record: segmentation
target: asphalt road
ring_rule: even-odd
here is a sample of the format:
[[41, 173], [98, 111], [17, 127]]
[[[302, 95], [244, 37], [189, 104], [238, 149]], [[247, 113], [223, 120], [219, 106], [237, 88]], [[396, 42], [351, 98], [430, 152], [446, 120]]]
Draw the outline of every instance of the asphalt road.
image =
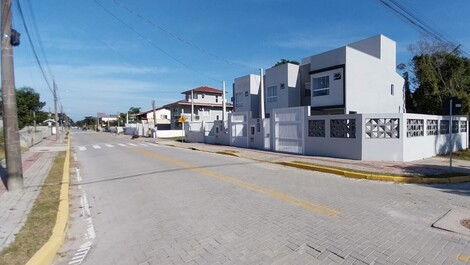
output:
[[72, 191], [72, 217], [67, 241], [55, 264], [337, 264], [463, 264], [470, 255], [470, 237], [430, 227], [434, 222], [451, 210], [468, 210], [470, 206], [470, 184], [442, 185], [424, 185], [398, 184], [349, 179], [334, 175], [307, 171], [252, 161], [234, 157], [158, 145], [109, 134], [90, 132], [74, 132], [72, 136], [76, 169]]

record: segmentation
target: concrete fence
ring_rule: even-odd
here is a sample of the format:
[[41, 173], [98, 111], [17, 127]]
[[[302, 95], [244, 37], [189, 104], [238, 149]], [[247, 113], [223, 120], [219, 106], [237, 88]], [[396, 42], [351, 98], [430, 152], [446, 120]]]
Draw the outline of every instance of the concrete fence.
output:
[[452, 147], [454, 151], [465, 149], [469, 147], [468, 134], [469, 126], [467, 116], [454, 116], [451, 121], [449, 116], [443, 116], [401, 113], [381, 114], [377, 113], [363, 114], [328, 115], [310, 115], [309, 107], [294, 107], [296, 108], [275, 109], [270, 118], [262, 120], [249, 118], [252, 114], [248, 112], [230, 113], [228, 122], [200, 123], [189, 123], [186, 127], [186, 140], [192, 142], [204, 142], [214, 144], [222, 144], [235, 146], [309, 155], [334, 157], [363, 160], [410, 161], [434, 156], [449, 153]]
[[[124, 134], [127, 135], [135, 135], [147, 137], [151, 136], [151, 130], [155, 127], [151, 124], [126, 124], [126, 125], [123, 129]], [[180, 137], [184, 136], [184, 131], [180, 130], [157, 130], [157, 137], [160, 138], [165, 138]]]
[[41, 142], [43, 139], [52, 135], [51, 130], [51, 128], [47, 126], [37, 126], [35, 131], [33, 126], [27, 126], [20, 130], [20, 144], [22, 147], [26, 147], [28, 148], [37, 144]]

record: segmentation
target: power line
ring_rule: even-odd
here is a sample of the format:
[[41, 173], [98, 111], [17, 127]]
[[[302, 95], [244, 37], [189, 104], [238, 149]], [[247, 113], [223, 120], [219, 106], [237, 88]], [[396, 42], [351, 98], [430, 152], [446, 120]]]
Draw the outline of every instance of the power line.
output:
[[52, 89], [43, 67], [40, 60], [33, 43], [29, 29], [25, 20], [25, 18], [22, 10], [21, 5], [19, 0], [17, 0], [17, 8], [19, 12], [22, 22], [28, 37], [29, 42], [35, 58], [37, 64], [48, 87], [50, 91], [50, 92], [54, 94], [53, 89]]
[[[30, 0], [26, 0], [27, 3], [31, 19], [34, 31], [35, 31], [40, 50], [42, 54], [46, 67], [53, 80], [54, 78], [55, 80], [54, 75], [50, 67], [50, 65], [47, 57], [45, 51], [43, 44], [42, 38], [39, 30], [37, 26], [35, 15], [33, 10], [32, 5]], [[19, 1], [21, 0], [17, 0]]]
[[[434, 29], [424, 21], [416, 16], [412, 11], [408, 10], [401, 4], [394, 0], [378, 0], [382, 5], [389, 9], [396, 14], [405, 22], [412, 25], [425, 34], [438, 41], [439, 42], [444, 43], [451, 46], [455, 48], [461, 47], [461, 45], [451, 41], [442, 34], [438, 32], [438, 31]], [[461, 49], [462, 53], [469, 54], [465, 50]]]
[[212, 80], [217, 82], [221, 82], [221, 80], [219, 80], [204, 73], [193, 68], [187, 64], [183, 62], [162, 48], [157, 45], [151, 40], [147, 38], [133, 27], [117, 16], [104, 6], [101, 2], [97, 0], [93, 0], [97, 5], [101, 7], [104, 11], [136, 34], [142, 39], [147, 42], [152, 46], [160, 51], [176, 62], [180, 64], [188, 69], [201, 74]]
[[156, 29], [167, 34], [169, 36], [175, 40], [180, 42], [201, 52], [201, 53], [209, 56], [227, 64], [233, 66], [240, 66], [251, 69], [252, 68], [242, 64], [233, 62], [223, 57], [209, 51], [201, 47], [193, 42], [174, 33], [160, 24], [160, 25], [155, 23], [148, 18], [138, 13], [127, 6], [120, 1], [116, 0], [113, 0], [113, 3], [126, 11], [142, 20]]

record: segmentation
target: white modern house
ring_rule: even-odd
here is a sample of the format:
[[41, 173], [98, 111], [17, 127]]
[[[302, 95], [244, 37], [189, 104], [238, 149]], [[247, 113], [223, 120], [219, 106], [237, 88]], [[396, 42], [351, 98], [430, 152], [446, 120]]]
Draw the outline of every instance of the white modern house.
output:
[[[292, 63], [287, 63], [268, 68], [264, 76], [264, 97], [266, 117], [269, 117], [272, 109], [303, 106], [311, 106], [311, 115], [334, 114], [373, 113], [404, 113], [404, 94], [403, 90], [404, 80], [396, 71], [396, 42], [383, 35], [378, 35], [351, 44], [302, 59], [300, 66]], [[252, 111], [253, 117], [259, 117], [259, 75], [248, 75], [235, 79], [233, 90], [235, 107], [234, 112]]]
[[273, 109], [281, 108], [294, 107], [300, 106], [300, 90], [298, 84], [299, 65], [289, 63], [285, 63], [266, 69], [265, 75], [265, 109], [266, 117], [270, 116]]
[[[235, 109], [228, 117], [228, 123], [216, 122], [211, 124], [189, 123], [185, 128], [186, 140], [191, 141], [221, 144], [299, 154], [365, 160], [410, 161], [469, 148], [468, 125], [468, 118], [464, 116], [443, 116], [406, 113], [404, 95], [404, 79], [396, 72], [396, 42], [382, 35], [378, 35], [319, 54], [304, 58], [299, 65], [288, 63], [281, 64], [267, 69], [263, 77], [256, 75], [247, 75], [235, 79], [233, 87]], [[261, 118], [262, 108], [263, 104], [266, 116]]]
[[404, 95], [403, 90], [404, 80], [396, 71], [396, 42], [383, 35], [379, 35], [319, 54], [303, 58], [301, 65], [303, 80], [302, 88], [311, 90], [302, 96], [307, 98], [302, 101], [311, 106], [312, 114], [337, 114], [370, 113], [404, 113]]

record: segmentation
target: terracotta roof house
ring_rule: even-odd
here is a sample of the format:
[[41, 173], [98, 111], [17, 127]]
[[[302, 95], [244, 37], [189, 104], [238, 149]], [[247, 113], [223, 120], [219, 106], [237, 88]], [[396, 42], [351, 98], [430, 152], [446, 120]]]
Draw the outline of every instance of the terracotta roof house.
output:
[[[199, 87], [182, 92], [185, 98], [181, 100], [165, 105], [162, 107], [169, 109], [171, 113], [171, 129], [180, 129], [182, 124], [178, 122], [179, 116], [185, 116], [188, 121], [199, 121], [212, 122], [216, 120], [222, 120], [222, 99], [223, 92], [222, 90], [206, 86]], [[226, 108], [228, 114], [233, 110], [233, 105], [226, 102]], [[191, 115], [191, 108], [194, 107], [193, 115]]]
[[[157, 129], [162, 130], [169, 130], [171, 122], [170, 121], [170, 116], [171, 114], [169, 109], [167, 108], [161, 107], [155, 109]], [[144, 122], [144, 123], [153, 124], [154, 122], [153, 111], [151, 108], [150, 110], [143, 112], [140, 113], [136, 115], [137, 119]]]

